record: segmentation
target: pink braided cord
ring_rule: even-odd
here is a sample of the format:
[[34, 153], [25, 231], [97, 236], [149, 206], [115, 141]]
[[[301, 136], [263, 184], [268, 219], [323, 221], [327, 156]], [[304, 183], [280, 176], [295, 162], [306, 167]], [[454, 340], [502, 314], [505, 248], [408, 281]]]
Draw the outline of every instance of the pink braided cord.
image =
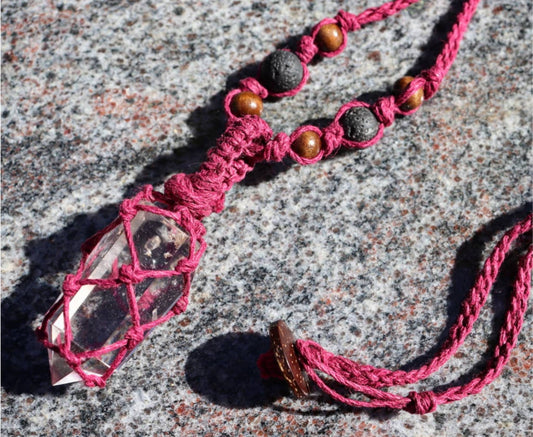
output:
[[401, 11], [411, 5], [419, 1], [420, 0], [400, 0], [398, 1], [392, 1], [377, 7], [367, 9], [358, 15], [355, 15], [342, 10], [338, 13], [336, 18], [340, 25], [348, 31], [353, 31], [357, 30], [363, 25], [382, 20]]
[[[455, 59], [463, 36], [475, 12], [479, 0], [467, 0], [456, 18], [456, 22], [448, 34], [444, 45], [433, 66], [417, 75], [401, 93], [380, 98], [372, 105], [361, 102], [356, 99], [343, 105], [338, 111], [330, 125], [322, 129], [314, 129], [321, 137], [323, 145], [319, 155], [312, 159], [303, 158], [293, 152], [290, 146], [297, 138], [296, 132], [289, 135], [283, 133], [279, 134], [273, 139], [264, 137], [266, 150], [261, 159], [280, 162], [286, 155], [302, 165], [312, 164], [335, 153], [341, 146], [360, 149], [375, 145], [383, 136], [384, 128], [391, 126], [397, 115], [411, 115], [419, 109], [406, 110], [401, 108], [413, 94], [422, 89], [424, 93], [424, 99], [428, 100], [435, 94]], [[318, 23], [308, 35], [302, 37], [295, 53], [301, 60], [304, 72], [301, 82], [295, 89], [279, 94], [273, 94], [260, 84], [257, 78], [246, 78], [241, 80], [238, 87], [227, 94], [223, 105], [228, 117], [229, 129], [233, 128], [232, 123], [238, 118], [231, 111], [231, 102], [234, 96], [243, 91], [250, 91], [263, 98], [270, 96], [281, 97], [294, 95], [302, 89], [307, 80], [309, 73], [306, 65], [317, 55], [330, 57], [338, 54], [345, 48], [347, 41], [347, 33], [358, 29], [362, 26], [388, 17], [401, 11], [419, 0], [396, 0], [377, 7], [368, 9], [357, 15], [340, 10], [335, 18], [327, 18]], [[345, 137], [341, 121], [342, 115], [349, 109], [356, 106], [362, 106], [370, 109], [380, 124], [373, 139], [362, 142], [351, 141]], [[315, 42], [316, 37], [321, 27], [333, 23], [339, 25], [344, 37], [341, 47], [333, 52], [321, 52]], [[270, 128], [265, 124], [265, 133]], [[299, 128], [298, 134], [304, 131]], [[287, 145], [286, 138], [290, 140]]]
[[[425, 364], [411, 371], [391, 370], [361, 364], [344, 357], [332, 354], [313, 341], [297, 340], [296, 346], [305, 370], [318, 387], [338, 401], [357, 407], [387, 407], [397, 409], [403, 409], [412, 413], [423, 414], [434, 411], [438, 405], [454, 401], [478, 392], [498, 376], [509, 359], [511, 351], [515, 346], [523, 321], [530, 292], [531, 272], [533, 265], [533, 247], [530, 243], [527, 253], [521, 258], [512, 296], [500, 333], [499, 340], [485, 369], [466, 384], [452, 387], [440, 392], [425, 391], [420, 393], [410, 392], [407, 397], [382, 391], [379, 387], [399, 386], [412, 383], [426, 378], [441, 367], [457, 350], [463, 343], [476, 321], [500, 270], [502, 264], [514, 241], [523, 234], [530, 237], [533, 226], [533, 213], [524, 221], [516, 225], [503, 236], [487, 260], [474, 285], [462, 305], [461, 313], [449, 331], [448, 337], [436, 355]], [[317, 374], [316, 369], [346, 387], [369, 397], [369, 401], [356, 400], [342, 395], [327, 385], [325, 381]]]
[[[128, 353], [141, 341], [149, 330], [186, 309], [192, 274], [205, 248], [203, 218], [214, 212], [220, 212], [224, 206], [225, 192], [242, 179], [261, 161], [279, 162], [288, 156], [302, 165], [312, 164], [333, 154], [342, 146], [353, 148], [366, 148], [376, 143], [398, 115], [409, 115], [417, 110], [405, 111], [400, 108], [416, 90], [423, 89], [425, 100], [433, 96], [456, 57], [460, 42], [480, 0], [466, 0], [441, 52], [432, 67], [416, 76], [401, 94], [382, 98], [372, 105], [355, 100], [347, 103], [340, 108], [330, 125], [322, 129], [314, 126], [301, 126], [291, 134], [281, 132], [275, 135], [267, 122], [256, 116], [236, 117], [231, 111], [231, 99], [241, 91], [250, 91], [262, 98], [294, 95], [303, 87], [309, 76], [307, 65], [315, 55], [333, 56], [341, 52], [346, 45], [348, 33], [372, 22], [380, 20], [399, 12], [418, 0], [396, 0], [354, 15], [341, 10], [335, 18], [327, 18], [316, 25], [310, 35], [302, 37], [296, 53], [302, 63], [303, 76], [299, 86], [285, 93], [272, 94], [255, 78], [249, 77], [241, 80], [238, 87], [227, 94], [223, 105], [228, 116], [226, 129], [197, 173], [173, 175], [165, 184], [164, 193], [158, 193], [148, 185], [135, 198], [125, 200], [121, 205], [119, 218], [86, 242], [82, 248], [82, 258], [77, 273], [66, 277], [63, 286], [63, 296], [49, 311], [37, 332], [44, 345], [62, 356], [87, 384], [102, 386]], [[486, 297], [485, 292], [494, 279], [483, 274], [465, 305], [474, 312], [464, 314], [451, 329], [449, 341], [444, 344], [442, 350], [426, 365], [412, 372], [391, 371], [361, 365], [326, 352], [315, 343], [301, 341], [297, 343], [310, 376], [325, 391], [351, 405], [382, 406], [410, 409], [416, 412], [431, 411], [439, 403], [449, 402], [468, 391], [474, 392], [501, 370], [502, 357], [508, 357], [509, 344], [516, 332], [508, 332], [495, 357], [495, 365], [479, 381], [475, 380], [466, 388], [454, 391], [450, 389], [437, 395], [431, 392], [413, 393], [406, 397], [384, 393], [379, 387], [409, 383], [423, 378], [442, 365], [459, 345], [463, 342], [479, 312], [480, 304]], [[71, 299], [84, 284], [96, 285], [111, 292], [123, 284], [127, 291], [127, 305], [131, 319], [131, 326], [122, 339], [103, 347], [78, 353], [72, 350], [72, 329], [68, 315]], [[134, 245], [130, 223], [140, 209], [175, 220], [190, 236], [189, 256], [179, 261], [174, 270], [142, 270]], [[182, 275], [184, 283], [184, 292], [170, 313], [149, 323], [141, 324], [139, 307], [150, 303], [135, 299], [135, 285], [148, 278], [161, 278]], [[131, 264], [114, 266], [110, 278], [90, 279], [82, 277], [88, 256], [105, 234], [119, 225], [123, 226], [131, 254]], [[375, 137], [365, 142], [354, 142], [345, 138], [341, 118], [346, 111], [355, 106], [368, 107], [380, 123]], [[337, 23], [345, 37], [337, 52], [321, 53], [315, 43], [316, 36], [322, 25]], [[303, 158], [292, 150], [291, 145], [303, 132], [312, 130], [321, 137], [322, 147], [317, 156], [311, 159]], [[371, 400], [365, 403], [346, 398], [333, 391], [318, 377], [313, 368], [329, 374], [348, 387], [370, 396]], [[95, 376], [84, 371], [82, 365], [86, 360], [119, 350], [116, 357], [104, 376]], [[52, 316], [63, 304], [64, 338], [54, 343], [48, 338], [46, 327]], [[525, 270], [532, 262], [529, 257], [521, 271], [522, 279], [530, 276]], [[522, 281], [517, 286], [517, 300], [525, 290]], [[157, 206], [148, 206], [145, 201], [156, 202]]]

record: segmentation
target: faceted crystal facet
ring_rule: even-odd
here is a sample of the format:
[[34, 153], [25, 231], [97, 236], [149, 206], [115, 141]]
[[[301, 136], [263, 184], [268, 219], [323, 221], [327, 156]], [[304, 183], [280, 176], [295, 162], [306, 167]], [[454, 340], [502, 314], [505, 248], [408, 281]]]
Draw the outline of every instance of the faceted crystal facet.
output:
[[[132, 325], [126, 286], [121, 284], [113, 288], [105, 288], [94, 285], [83, 285], [70, 300], [69, 315], [72, 332], [71, 350], [76, 353], [98, 349], [120, 340]], [[173, 220], [163, 216], [140, 210], [130, 223], [134, 244], [141, 268], [145, 270], [173, 270], [180, 259], [188, 256], [190, 237]], [[148, 278], [134, 285], [141, 325], [157, 319], [169, 312], [182, 294], [184, 283], [182, 274], [161, 278]], [[117, 279], [121, 265], [131, 264], [131, 256], [123, 225], [120, 224], [101, 238], [99, 242], [88, 256], [82, 278], [97, 279], [111, 278]], [[62, 357], [49, 349], [49, 359], [53, 386], [80, 381], [80, 376], [72, 370]], [[120, 351], [116, 349], [98, 358], [93, 358], [85, 361], [82, 367], [89, 374], [103, 375]], [[64, 323], [63, 306], [61, 305], [52, 316], [47, 326], [48, 337], [52, 343], [58, 344], [64, 340]]]

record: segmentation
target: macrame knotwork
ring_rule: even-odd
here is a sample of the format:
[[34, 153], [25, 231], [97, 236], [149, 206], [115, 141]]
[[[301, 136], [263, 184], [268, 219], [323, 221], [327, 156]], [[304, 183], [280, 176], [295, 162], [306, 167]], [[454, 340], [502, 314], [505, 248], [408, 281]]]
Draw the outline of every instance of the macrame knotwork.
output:
[[[78, 271], [66, 277], [63, 286], [63, 296], [52, 307], [38, 331], [41, 341], [51, 350], [61, 356], [72, 369], [90, 386], [104, 386], [106, 381], [123, 360], [143, 339], [150, 330], [185, 310], [187, 306], [192, 275], [197, 266], [206, 246], [204, 239], [205, 229], [202, 223], [193, 217], [187, 208], [168, 209], [169, 201], [164, 195], [147, 186], [132, 199], [125, 200], [120, 206], [119, 217], [108, 226], [85, 242], [82, 248], [82, 255]], [[93, 286], [93, 293], [107, 293], [103, 300], [115, 304], [126, 313], [127, 325], [122, 337], [109, 344], [105, 344], [95, 348], [76, 351], [74, 347], [74, 334], [70, 311], [73, 298], [83, 286]], [[141, 211], [171, 220], [188, 235], [187, 248], [173, 269], [148, 269], [142, 265], [132, 230], [132, 222]], [[149, 290], [140, 296], [136, 294], [136, 286], [147, 280], [159, 280], [165, 278], [171, 279], [178, 278], [183, 281], [183, 292], [168, 313], [152, 320], [144, 321], [139, 313], [159, 297]], [[125, 264], [121, 264], [119, 259], [113, 263], [108, 275], [103, 278], [93, 278], [86, 273], [90, 264], [99, 254], [94, 252], [98, 245], [110, 232], [117, 231], [122, 227], [129, 253], [129, 261]], [[114, 357], [105, 372], [100, 376], [84, 370], [84, 363], [92, 359], [99, 359], [111, 353]], [[50, 318], [62, 307], [62, 319], [64, 323], [64, 331], [54, 342], [45, 328]]]

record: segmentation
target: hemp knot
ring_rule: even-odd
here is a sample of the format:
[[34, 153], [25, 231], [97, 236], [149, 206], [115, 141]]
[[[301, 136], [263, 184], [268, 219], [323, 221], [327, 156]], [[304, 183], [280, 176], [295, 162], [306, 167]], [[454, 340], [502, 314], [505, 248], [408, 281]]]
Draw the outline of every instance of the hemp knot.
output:
[[134, 284], [140, 281], [133, 265], [129, 264], [127, 265], [122, 265], [119, 270], [119, 278], [118, 276], [119, 281], [125, 284]]
[[308, 35], [304, 35], [300, 40], [296, 53], [300, 60], [306, 64], [310, 62], [318, 52], [318, 48], [315, 43], [313, 38]]
[[267, 144], [264, 150], [264, 160], [271, 162], [279, 162], [283, 160], [287, 153], [291, 145], [290, 141], [290, 137], [284, 132], [280, 132], [270, 141]]
[[439, 87], [442, 81], [443, 77], [441, 73], [433, 69], [429, 69], [424, 71], [419, 75], [426, 80], [424, 87], [424, 99], [426, 100], [430, 98], [435, 94]]
[[411, 391], [408, 396], [411, 400], [404, 408], [404, 410], [412, 414], [418, 414], [422, 415], [425, 414], [430, 413], [436, 410], [438, 404], [436, 394], [430, 391], [419, 392]]
[[93, 387], [97, 386], [101, 388], [105, 387], [106, 384], [104, 379], [103, 378], [96, 375], [93, 375], [85, 373], [84, 378], [85, 385], [88, 387]]
[[372, 109], [377, 119], [381, 123], [386, 127], [390, 126], [394, 121], [397, 109], [395, 102], [395, 98], [392, 96], [380, 98], [373, 106]]
[[136, 207], [136, 202], [132, 199], [126, 199], [121, 203], [120, 208], [120, 217], [121, 215], [123, 221], [131, 221], [135, 216], [137, 212]]
[[335, 19], [339, 24], [342, 28], [348, 32], [357, 30], [361, 27], [357, 19], [357, 17], [343, 10], [340, 10], [335, 17]]
[[239, 81], [239, 85], [242, 89], [247, 90], [257, 95], [263, 99], [266, 99], [268, 96], [268, 92], [264, 86], [256, 79], [251, 77], [243, 79]]
[[195, 271], [198, 265], [198, 260], [194, 259], [187, 258], [183, 258], [178, 261], [178, 262], [175, 268], [175, 270], [181, 273], [191, 273]]
[[333, 123], [323, 129], [323, 136], [322, 136], [324, 147], [324, 152], [325, 156], [331, 155], [334, 151], [340, 147], [344, 132], [342, 126], [338, 123]]
[[67, 347], [66, 343], [62, 343], [59, 347], [59, 353], [71, 367], [79, 366], [82, 362], [81, 358], [73, 352], [72, 352], [70, 348], [67, 348]]
[[79, 290], [80, 286], [78, 279], [75, 275], [71, 274], [67, 274], [62, 285], [64, 297], [71, 297]]
[[164, 191], [165, 195], [170, 202], [178, 204], [183, 200], [192, 195], [195, 191], [192, 185], [189, 175], [183, 173], [179, 173], [174, 175], [167, 180], [164, 185]]
[[130, 351], [132, 349], [140, 343], [144, 338], [144, 331], [139, 327], [133, 327], [125, 334], [124, 339], [128, 342], [127, 347]]

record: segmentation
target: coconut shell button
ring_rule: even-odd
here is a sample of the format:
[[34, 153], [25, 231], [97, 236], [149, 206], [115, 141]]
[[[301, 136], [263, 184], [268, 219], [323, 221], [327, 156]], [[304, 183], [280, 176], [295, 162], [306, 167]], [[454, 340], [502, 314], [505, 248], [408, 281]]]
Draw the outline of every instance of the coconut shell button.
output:
[[269, 331], [271, 342], [271, 346], [277, 363], [285, 380], [286, 380], [296, 397], [300, 398], [308, 396], [310, 391], [307, 378], [298, 360], [294, 346], [296, 341], [293, 334], [284, 321], [280, 320], [270, 325]]

